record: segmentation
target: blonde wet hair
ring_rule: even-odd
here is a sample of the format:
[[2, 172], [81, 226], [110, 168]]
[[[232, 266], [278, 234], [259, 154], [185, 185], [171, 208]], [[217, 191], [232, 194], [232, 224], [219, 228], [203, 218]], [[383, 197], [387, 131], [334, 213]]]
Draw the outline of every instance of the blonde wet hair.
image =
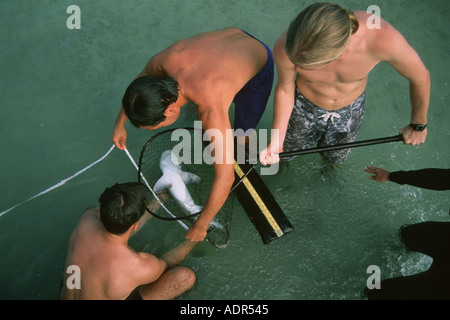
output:
[[285, 50], [291, 61], [297, 66], [322, 65], [332, 61], [339, 57], [346, 49], [351, 35], [357, 31], [359, 27], [359, 23], [355, 15], [351, 12], [342, 8], [336, 4], [323, 2], [319, 2], [311, 5], [302, 11], [291, 23], [286, 34], [286, 41]]

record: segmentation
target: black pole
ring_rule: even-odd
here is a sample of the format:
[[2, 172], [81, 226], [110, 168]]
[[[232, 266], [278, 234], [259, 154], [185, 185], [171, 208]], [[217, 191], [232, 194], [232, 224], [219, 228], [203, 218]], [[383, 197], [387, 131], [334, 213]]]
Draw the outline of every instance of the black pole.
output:
[[396, 135], [396, 136], [381, 138], [366, 140], [340, 144], [320, 147], [305, 149], [296, 150], [292, 151], [282, 152], [279, 155], [280, 158], [283, 158], [295, 156], [320, 152], [337, 150], [356, 147], [372, 145], [391, 142], [399, 141], [403, 141], [402, 135]]

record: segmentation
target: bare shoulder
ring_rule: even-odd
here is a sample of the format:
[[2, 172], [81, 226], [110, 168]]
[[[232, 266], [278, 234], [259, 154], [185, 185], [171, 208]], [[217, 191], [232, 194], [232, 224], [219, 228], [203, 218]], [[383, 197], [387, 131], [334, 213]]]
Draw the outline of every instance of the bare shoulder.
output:
[[91, 207], [87, 209], [83, 215], [83, 217], [95, 217], [99, 218], [100, 216], [100, 209], [97, 207]]
[[137, 263], [146, 264], [144, 265], [158, 264], [160, 259], [153, 255], [145, 252], [138, 252], [136, 253]]
[[160, 259], [153, 255], [148, 253], [142, 252], [138, 252], [135, 257], [132, 268], [136, 272], [135, 275], [140, 279], [139, 281], [143, 283], [149, 283], [154, 281], [160, 277], [162, 273], [166, 270], [167, 265], [164, 260]]
[[160, 275], [157, 271], [159, 268], [157, 258], [149, 254], [143, 253], [138, 253], [129, 248], [120, 246], [114, 253], [110, 252], [113, 259], [106, 263], [102, 264], [103, 276], [103, 285], [109, 298], [116, 299], [123, 299], [130, 295], [133, 290], [138, 287], [155, 281]]
[[69, 242], [69, 251], [75, 242], [83, 242], [87, 241], [93, 236], [94, 236], [101, 230], [102, 226], [100, 219], [100, 213], [97, 208], [93, 208], [87, 210], [80, 218], [77, 224], [70, 237]]
[[379, 60], [388, 61], [395, 59], [400, 55], [411, 49], [402, 34], [398, 31], [388, 22], [380, 17], [378, 17], [379, 21], [379, 25], [373, 25], [371, 28], [367, 25], [372, 25], [373, 21], [369, 20], [374, 18], [372, 13], [368, 13], [364, 11], [355, 11], [354, 13], [357, 17], [360, 23], [358, 31], [363, 39], [369, 52]]
[[[363, 11], [355, 11], [354, 14], [358, 19], [359, 23], [359, 27], [358, 32], [364, 33], [365, 36], [378, 38], [378, 39], [387, 37], [387, 36], [391, 37], [395, 37], [401, 34], [385, 20], [380, 17], [374, 17], [374, 14]], [[379, 20], [379, 24], [375, 23], [375, 19]]]
[[292, 81], [295, 76], [296, 71], [295, 70], [295, 65], [290, 59], [286, 52], [285, 48], [286, 40], [286, 31], [280, 35], [280, 36], [276, 41], [274, 45], [273, 52], [274, 61], [276, 65], [277, 69], [278, 80], [278, 84], [292, 85]]
[[287, 65], [291, 64], [293, 68], [293, 65], [291, 61], [290, 61], [288, 56], [285, 50], [286, 40], [286, 32], [283, 32], [278, 38], [275, 43], [274, 45], [273, 52], [274, 58], [276, 63], [282, 65]]
[[77, 224], [76, 229], [75, 231], [79, 231], [77, 232], [88, 230], [92, 228], [90, 227], [97, 225], [100, 220], [100, 213], [98, 208], [90, 208], [85, 211], [81, 216]]
[[164, 69], [164, 65], [165, 65], [168, 58], [170, 58], [170, 50], [166, 49], [156, 54], [152, 57], [150, 59], [142, 71], [138, 76], [144, 76], [149, 75], [160, 78], [167, 76], [167, 74]]

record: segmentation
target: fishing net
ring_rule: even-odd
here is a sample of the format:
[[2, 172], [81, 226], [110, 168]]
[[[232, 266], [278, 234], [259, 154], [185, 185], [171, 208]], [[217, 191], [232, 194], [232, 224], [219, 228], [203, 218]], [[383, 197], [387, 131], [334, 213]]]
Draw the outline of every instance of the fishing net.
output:
[[[202, 140], [203, 130], [195, 128], [176, 128], [163, 131], [155, 135], [143, 146], [139, 161], [138, 181], [145, 184], [161, 204], [162, 209], [151, 213], [158, 218], [170, 221], [176, 221], [186, 229], [194, 223], [207, 200], [214, 177], [214, 166], [205, 162], [203, 152], [206, 147]], [[215, 246], [220, 248], [225, 247], [228, 242], [234, 198], [234, 194], [229, 194], [228, 199], [211, 222], [207, 233], [206, 240]]]

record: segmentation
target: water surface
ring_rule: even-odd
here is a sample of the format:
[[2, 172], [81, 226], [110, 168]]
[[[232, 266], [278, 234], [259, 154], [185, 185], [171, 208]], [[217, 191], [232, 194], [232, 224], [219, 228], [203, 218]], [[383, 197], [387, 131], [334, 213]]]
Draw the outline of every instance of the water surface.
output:
[[[360, 299], [368, 277], [367, 266], [374, 265], [381, 267], [381, 278], [418, 273], [427, 269], [432, 261], [426, 256], [406, 252], [398, 241], [397, 232], [402, 225], [424, 221], [449, 221], [449, 192], [438, 192], [390, 183], [380, 184], [370, 181], [363, 169], [370, 163], [391, 170], [411, 170], [429, 167], [449, 167], [450, 141], [448, 98], [449, 42], [449, 1], [373, 0], [366, 2], [347, 0], [338, 3], [351, 10], [364, 10], [374, 3], [381, 8], [381, 16], [399, 30], [417, 51], [431, 73], [432, 87], [427, 141], [424, 145], [413, 147], [395, 143], [355, 149], [348, 161], [338, 168], [324, 166], [318, 155], [301, 156], [282, 168], [278, 175], [263, 177], [295, 229], [290, 233], [267, 245], [263, 244], [256, 230], [237, 201], [234, 206], [230, 242], [226, 249], [217, 249], [206, 243], [200, 244], [185, 262], [197, 272], [198, 282], [193, 291], [180, 299]], [[68, 30], [66, 26], [68, 1], [5, 1], [0, 2], [1, 35], [0, 49], [0, 92], [2, 97], [0, 211], [6, 210], [68, 177], [104, 155], [112, 144], [109, 139], [125, 88], [152, 56], [175, 41], [198, 33], [233, 26], [245, 29], [271, 46], [296, 15], [313, 1], [284, 0], [216, 1], [199, 0], [181, 1], [76, 1], [81, 10], [81, 30]], [[136, 170], [122, 151], [114, 150], [105, 160], [59, 188], [18, 207], [0, 218], [0, 299], [58, 299], [68, 239], [80, 216], [86, 208], [96, 204], [99, 196], [105, 188], [117, 182], [137, 181]], [[409, 122], [410, 108], [408, 82], [383, 62], [371, 72], [367, 89], [366, 114], [360, 134], [360, 140], [394, 135]], [[154, 220], [129, 242], [136, 249], [160, 255], [183, 240], [184, 230], [176, 224]], [[128, 124], [128, 149], [136, 160], [144, 142], [155, 133], [135, 129]], [[271, 128], [273, 96], [258, 128]], [[196, 114], [189, 110], [183, 112], [180, 124], [191, 126]]]

